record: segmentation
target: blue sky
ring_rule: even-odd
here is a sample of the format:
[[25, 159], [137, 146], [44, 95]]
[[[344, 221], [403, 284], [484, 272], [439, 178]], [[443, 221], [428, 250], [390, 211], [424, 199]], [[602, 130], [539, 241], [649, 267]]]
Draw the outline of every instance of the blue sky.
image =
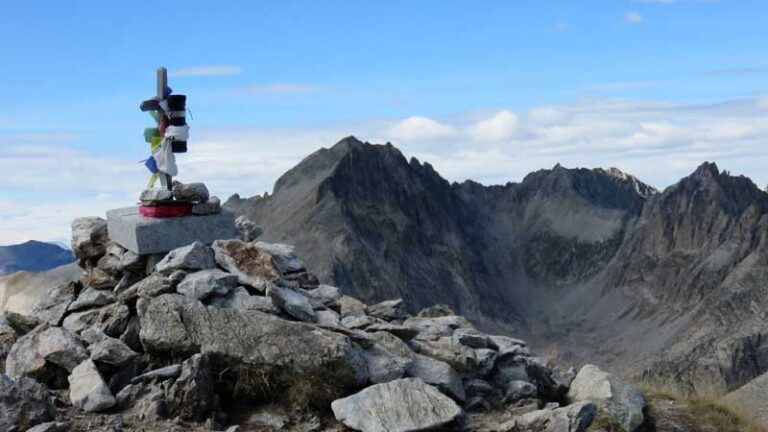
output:
[[488, 183], [520, 180], [527, 172], [561, 163], [567, 166], [617, 166], [662, 189], [706, 160], [715, 160], [723, 168], [752, 177], [759, 185], [766, 183], [768, 119], [768, 2], [727, 0], [441, 1], [139, 2], [5, 2], [0, 22], [0, 96], [0, 168], [6, 173], [0, 180], [0, 243], [67, 237], [70, 218], [134, 203], [148, 176], [137, 162], [148, 154], [141, 133], [152, 121], [137, 109], [141, 100], [154, 94], [154, 69], [162, 64], [171, 71], [170, 86], [188, 96], [192, 113], [190, 153], [179, 158], [182, 181], [205, 181], [222, 199], [235, 192], [248, 196], [269, 190], [279, 175], [313, 150], [351, 134], [372, 142], [393, 141], [406, 155], [429, 161], [451, 181], [472, 178]]

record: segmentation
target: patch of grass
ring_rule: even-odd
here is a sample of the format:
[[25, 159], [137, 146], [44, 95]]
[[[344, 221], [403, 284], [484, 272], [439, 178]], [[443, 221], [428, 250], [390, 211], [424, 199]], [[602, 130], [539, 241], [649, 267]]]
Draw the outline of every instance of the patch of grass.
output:
[[590, 426], [587, 430], [587, 432], [595, 432], [601, 430], [608, 432], [625, 432], [623, 428], [619, 423], [615, 422], [612, 418], [599, 410], [597, 415]]
[[[651, 382], [643, 381], [635, 383], [641, 390], [647, 400], [646, 415], [650, 418], [648, 423], [654, 423], [658, 415], [677, 416], [676, 421], [689, 426], [691, 432], [768, 432], [768, 430], [755, 421], [740, 405], [723, 400], [724, 392], [720, 386], [703, 383], [695, 386], [695, 390], [683, 387], [673, 382]], [[672, 413], [662, 405], [672, 403], [677, 409]]]
[[331, 402], [344, 396], [344, 387], [338, 384], [333, 378], [322, 376], [318, 374], [308, 374], [297, 378], [288, 383], [286, 391], [286, 398], [289, 405], [301, 411], [307, 411], [312, 410], [318, 412], [326, 412], [330, 409]]

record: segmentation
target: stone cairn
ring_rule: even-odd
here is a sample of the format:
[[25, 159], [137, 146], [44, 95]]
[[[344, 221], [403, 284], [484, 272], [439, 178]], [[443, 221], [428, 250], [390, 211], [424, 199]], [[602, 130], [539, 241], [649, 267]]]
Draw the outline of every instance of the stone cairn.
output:
[[261, 229], [242, 216], [236, 220], [239, 238], [215, 241], [211, 246], [196, 242], [163, 254], [137, 255], [110, 241], [104, 219], [85, 218], [74, 220], [72, 246], [83, 273], [82, 279], [53, 289], [29, 317], [9, 312], [0, 320], [0, 359], [4, 360], [5, 374], [0, 374], [0, 431], [200, 431], [204, 430], [311, 431], [412, 431], [433, 430], [585, 432], [597, 416], [605, 416], [624, 430], [633, 431], [642, 423], [643, 398], [635, 388], [593, 366], [565, 371], [532, 353], [522, 340], [480, 332], [446, 306], [433, 306], [411, 316], [400, 299], [367, 305], [330, 285], [320, 284], [289, 245], [255, 241]]
[[[174, 94], [172, 89], [167, 85], [167, 70], [163, 66], [157, 70], [157, 96], [142, 102], [139, 109], [148, 112], [157, 123], [156, 127], [144, 129], [144, 140], [149, 144], [152, 155], [144, 162], [151, 175], [147, 188], [141, 193], [139, 210], [142, 215], [148, 217], [166, 217], [183, 216], [191, 214], [204, 215], [215, 214], [221, 211], [221, 204], [219, 198], [210, 195], [206, 186], [202, 183], [183, 184], [172, 179], [178, 172], [175, 154], [187, 152], [187, 146], [189, 127], [186, 122], [186, 95]], [[159, 179], [160, 187], [154, 187]]]

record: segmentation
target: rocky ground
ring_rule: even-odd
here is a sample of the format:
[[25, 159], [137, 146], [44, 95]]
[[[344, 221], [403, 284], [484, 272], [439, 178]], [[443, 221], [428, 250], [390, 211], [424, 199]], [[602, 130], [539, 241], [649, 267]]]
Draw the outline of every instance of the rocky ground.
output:
[[577, 432], [595, 429], [637, 431], [649, 424], [643, 413], [646, 401], [639, 389], [594, 366], [566, 370], [531, 352], [524, 340], [482, 333], [448, 307], [437, 305], [409, 315], [400, 298], [369, 305], [321, 283], [307, 271], [291, 246], [252, 241], [258, 229], [246, 219], [237, 221], [241, 239], [219, 240], [210, 246], [195, 243], [160, 256], [138, 256], [109, 241], [104, 220], [86, 217], [73, 223], [73, 248], [83, 273], [81, 280], [54, 288], [29, 316], [8, 311], [0, 322], [0, 357], [4, 359], [4, 373], [0, 377], [0, 431], [199, 431], [203, 430], [304, 431], [415, 431], [428, 430]]

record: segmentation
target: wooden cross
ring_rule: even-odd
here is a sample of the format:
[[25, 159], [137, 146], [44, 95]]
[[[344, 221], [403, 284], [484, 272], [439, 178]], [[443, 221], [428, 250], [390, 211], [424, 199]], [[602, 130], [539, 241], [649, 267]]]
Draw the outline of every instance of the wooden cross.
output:
[[[157, 97], [161, 102], [165, 97], [165, 91], [167, 87], [167, 70], [164, 66], [157, 69], [157, 77], [156, 81], [157, 87]], [[172, 190], [172, 178], [169, 174], [164, 174], [160, 176], [161, 186], [165, 186], [168, 190]], [[160, 125], [160, 116], [157, 120], [158, 124], [158, 128]], [[159, 115], [164, 115], [161, 111]]]

